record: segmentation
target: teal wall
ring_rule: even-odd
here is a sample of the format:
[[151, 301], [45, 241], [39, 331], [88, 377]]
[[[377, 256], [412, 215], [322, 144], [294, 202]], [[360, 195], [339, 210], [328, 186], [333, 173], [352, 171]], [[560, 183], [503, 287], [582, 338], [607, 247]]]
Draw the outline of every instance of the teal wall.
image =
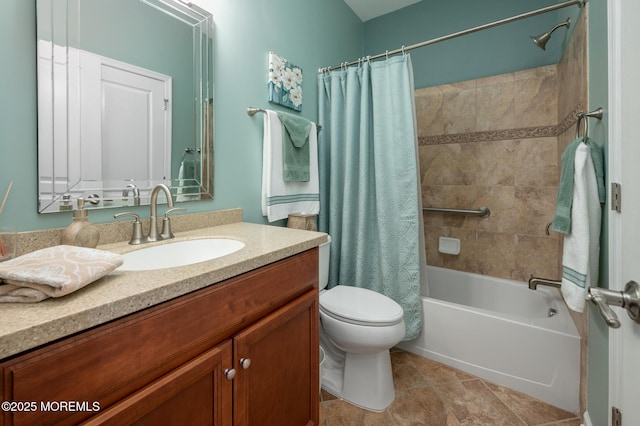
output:
[[[268, 51], [275, 51], [304, 69], [302, 116], [315, 120], [317, 116], [317, 91], [316, 76], [318, 68], [362, 55], [363, 24], [342, 0], [325, 0], [318, 2], [287, 0], [256, 1], [252, 0], [207, 0], [215, 20], [215, 140], [214, 201], [182, 203], [192, 212], [243, 207], [245, 220], [263, 223], [260, 205], [262, 154], [262, 116], [248, 117], [245, 111], [248, 106], [278, 109], [267, 102], [267, 83]], [[70, 212], [37, 215], [37, 115], [36, 92], [36, 19], [35, 0], [1, 0], [0, 5], [0, 54], [3, 64], [0, 71], [0, 198], [12, 179], [15, 183], [0, 219], [3, 224], [13, 224], [23, 231], [67, 226], [71, 220]], [[89, 218], [96, 223], [113, 221], [113, 215], [122, 209], [92, 211]], [[148, 206], [131, 209], [147, 218]]]
[[[565, 28], [556, 29], [544, 52], [532, 43], [530, 36], [543, 33], [571, 15], [573, 24], [580, 10], [577, 6], [567, 8], [517, 21], [420, 48], [410, 52], [414, 69], [415, 87], [421, 88], [478, 78], [558, 63], [562, 53], [562, 44], [571, 35]], [[452, 1], [423, 1], [365, 23], [365, 55], [373, 55], [389, 51], [528, 12], [558, 3], [553, 0], [536, 1], [524, 0], [456, 0]]]
[[[593, 139], [604, 146], [605, 154], [605, 164], [608, 164], [608, 109], [608, 52], [607, 29], [607, 1], [590, 1], [589, 6], [588, 24], [589, 67], [588, 71], [589, 79], [589, 111], [603, 106], [605, 112], [602, 121], [591, 120], [589, 132]], [[608, 406], [608, 362], [608, 338], [609, 330], [604, 321], [596, 309], [590, 309], [588, 331], [588, 357], [587, 408], [593, 425], [606, 425], [610, 416]], [[609, 272], [608, 263], [608, 222], [609, 200], [608, 198], [603, 210], [603, 223], [601, 237], [600, 286], [609, 288], [608, 277]], [[618, 310], [617, 315], [625, 315], [622, 311]]]

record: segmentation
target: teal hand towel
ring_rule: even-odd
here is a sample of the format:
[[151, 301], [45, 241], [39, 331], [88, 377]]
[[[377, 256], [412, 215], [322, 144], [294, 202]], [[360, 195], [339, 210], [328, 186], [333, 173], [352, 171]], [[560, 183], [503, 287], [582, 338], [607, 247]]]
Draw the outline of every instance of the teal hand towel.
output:
[[305, 118], [282, 112], [276, 112], [283, 126], [283, 177], [285, 181], [297, 181], [308, 182], [310, 178], [309, 163], [309, 134], [311, 127], [311, 122]]
[[606, 203], [606, 194], [604, 173], [604, 153], [603, 148], [592, 140], [587, 138], [591, 151], [590, 151], [594, 167], [596, 177], [598, 197], [600, 203]]
[[[576, 151], [579, 145], [583, 142], [583, 138], [577, 138], [567, 146], [561, 157], [561, 174], [558, 189], [555, 212], [551, 228], [555, 231], [565, 234], [570, 234], [571, 230], [571, 212], [574, 188], [574, 168]], [[604, 155], [601, 147], [592, 140], [587, 138], [588, 144], [596, 177], [598, 197], [600, 203], [604, 203], [606, 199], [606, 194], [604, 180]]]

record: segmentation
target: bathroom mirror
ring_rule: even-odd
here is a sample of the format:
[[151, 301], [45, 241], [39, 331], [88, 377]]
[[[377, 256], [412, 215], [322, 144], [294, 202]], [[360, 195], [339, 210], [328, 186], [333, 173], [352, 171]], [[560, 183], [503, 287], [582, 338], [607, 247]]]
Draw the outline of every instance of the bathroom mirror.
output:
[[177, 202], [213, 198], [213, 22], [211, 14], [194, 5], [177, 0], [37, 0], [38, 158], [39, 214], [75, 209], [77, 197], [88, 199], [87, 208], [123, 207], [148, 204], [151, 190], [158, 183], [168, 184]]

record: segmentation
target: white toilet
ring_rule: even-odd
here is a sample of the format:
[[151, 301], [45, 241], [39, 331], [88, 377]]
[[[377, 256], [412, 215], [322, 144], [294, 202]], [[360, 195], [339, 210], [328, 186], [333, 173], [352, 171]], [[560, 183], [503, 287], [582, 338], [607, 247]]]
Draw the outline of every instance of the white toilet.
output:
[[404, 312], [400, 305], [385, 295], [370, 290], [344, 285], [339, 285], [327, 290], [330, 248], [331, 239], [319, 247], [320, 301], [320, 339], [325, 355], [322, 371], [321, 384], [324, 389], [333, 394], [360, 407], [374, 411], [382, 411], [395, 399], [395, 393], [391, 368], [389, 349], [398, 343], [405, 334]]

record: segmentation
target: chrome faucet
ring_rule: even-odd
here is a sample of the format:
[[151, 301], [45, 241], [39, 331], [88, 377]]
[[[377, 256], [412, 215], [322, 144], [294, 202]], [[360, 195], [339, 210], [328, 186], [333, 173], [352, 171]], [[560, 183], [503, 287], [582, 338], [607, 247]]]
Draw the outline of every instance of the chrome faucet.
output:
[[[148, 236], [142, 236], [142, 224], [139, 215], [129, 212], [125, 212], [114, 215], [114, 219], [126, 216], [134, 217], [133, 230], [129, 244], [136, 245], [151, 242], [174, 238], [171, 228], [169, 214], [176, 211], [186, 211], [186, 208], [174, 208], [174, 202], [169, 187], [164, 184], [158, 184], [152, 190], [150, 200], [150, 227]], [[164, 192], [167, 199], [167, 203], [169, 208], [165, 213], [162, 226], [162, 231], [158, 232], [157, 215], [157, 201], [160, 191]]]
[[148, 236], [146, 240], [148, 242], [161, 241], [164, 237], [159, 233], [157, 223], [157, 200], [159, 192], [162, 191], [164, 192], [166, 197], [168, 206], [171, 210], [174, 206], [173, 199], [169, 187], [164, 184], [157, 184], [153, 189], [151, 193], [150, 202], [150, 227]]
[[130, 188], [133, 194], [134, 206], [136, 206], [140, 205], [140, 196], [139, 189], [133, 184], [128, 184], [124, 190], [123, 189], [122, 197], [124, 202], [128, 199], [128, 195], [130, 191]]
[[561, 281], [549, 280], [550, 279], [539, 278], [531, 276], [531, 277], [528, 282], [528, 287], [532, 290], [536, 290], [538, 285], [542, 285], [559, 288], [561, 287]]

